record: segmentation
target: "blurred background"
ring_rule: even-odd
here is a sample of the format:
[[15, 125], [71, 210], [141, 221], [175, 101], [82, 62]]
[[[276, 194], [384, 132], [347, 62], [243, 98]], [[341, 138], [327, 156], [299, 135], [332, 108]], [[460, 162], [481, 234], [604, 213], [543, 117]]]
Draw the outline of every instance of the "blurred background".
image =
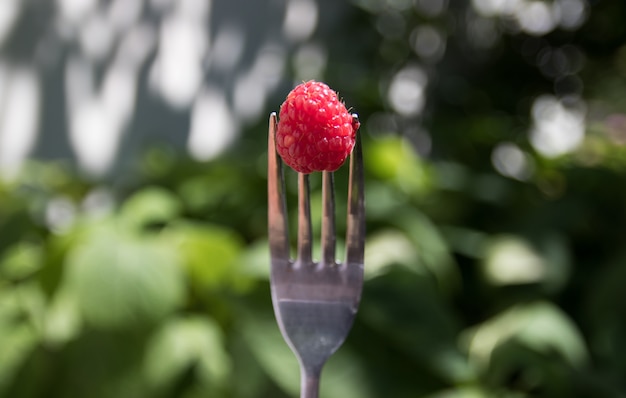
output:
[[[613, 0], [1, 0], [0, 11], [0, 397], [229, 398], [298, 397], [299, 370], [274, 321], [268, 283], [269, 258], [266, 231], [266, 161], [267, 119], [295, 84], [312, 78], [327, 82], [361, 118], [366, 172], [367, 221], [366, 278], [360, 311], [347, 342], [329, 362], [322, 377], [323, 398], [626, 397], [626, 58], [626, 2]], [[339, 232], [345, 231], [346, 169], [336, 172]], [[320, 180], [313, 175], [313, 219], [320, 219]], [[295, 172], [286, 173], [291, 213], [295, 213]]]

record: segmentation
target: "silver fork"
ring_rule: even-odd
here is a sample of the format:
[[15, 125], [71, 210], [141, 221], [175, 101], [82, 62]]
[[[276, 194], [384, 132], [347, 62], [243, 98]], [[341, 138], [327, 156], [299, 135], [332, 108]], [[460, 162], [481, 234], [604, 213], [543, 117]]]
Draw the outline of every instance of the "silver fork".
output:
[[350, 157], [346, 245], [346, 259], [342, 264], [335, 259], [336, 234], [335, 230], [333, 173], [323, 171], [322, 184], [323, 204], [322, 208], [321, 261], [313, 261], [311, 252], [312, 242], [308, 175], [298, 173], [298, 222], [297, 259], [291, 260], [289, 242], [282, 162], [275, 148], [275, 134], [277, 127], [277, 118], [275, 112], [270, 115], [268, 141], [268, 229], [271, 260], [271, 289], [274, 311], [280, 329], [285, 340], [298, 359], [301, 372], [301, 398], [318, 398], [321, 371], [328, 358], [341, 346], [352, 326], [361, 296], [363, 281], [365, 225], [363, 163], [359, 134], [357, 134], [355, 147]]

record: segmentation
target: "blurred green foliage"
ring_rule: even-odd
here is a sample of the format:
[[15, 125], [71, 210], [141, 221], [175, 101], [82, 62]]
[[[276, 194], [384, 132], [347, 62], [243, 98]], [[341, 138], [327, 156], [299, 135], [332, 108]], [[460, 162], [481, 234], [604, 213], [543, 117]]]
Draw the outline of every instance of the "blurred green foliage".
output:
[[[366, 166], [367, 212], [366, 280], [360, 312], [346, 344], [329, 362], [322, 377], [323, 398], [625, 397], [626, 393], [625, 231], [626, 219], [626, 123], [616, 125], [614, 116], [626, 113], [626, 32], [623, 28], [626, 4], [618, 1], [590, 1], [586, 23], [574, 30], [558, 29], [540, 36], [511, 29], [506, 18], [478, 17], [467, 3], [450, 1], [447, 11], [429, 15], [423, 1], [385, 1], [358, 1], [335, 34], [343, 39], [317, 38], [327, 44], [330, 58], [326, 78], [361, 115]], [[186, 397], [296, 397], [300, 380], [296, 360], [283, 342], [273, 317], [268, 280], [265, 161], [266, 122], [262, 119], [225, 155], [208, 163], [195, 163], [165, 147], [150, 147], [130, 175], [99, 182], [89, 181], [59, 164], [28, 164], [18, 178], [0, 184], [0, 397]], [[589, 110], [582, 145], [560, 156], [546, 158], [528, 140], [532, 99], [559, 88], [535, 60], [542, 48], [575, 45], [586, 61], [579, 73]], [[428, 106], [418, 118], [396, 115], [385, 91], [394, 73], [417, 60], [409, 45], [412, 28], [426, 23], [440, 27], [446, 36], [446, 56], [429, 66]], [[512, 178], [493, 167], [493, 150], [504, 141], [514, 143], [528, 159], [528, 172]], [[495, 29], [490, 47], [472, 47], [463, 32], [469, 14]], [[338, 216], [345, 214], [347, 171], [337, 171]], [[294, 173], [287, 173], [292, 211], [295, 198]], [[313, 204], [319, 204], [319, 181], [313, 176]], [[418, 124], [428, 130], [428, 143], [414, 128]], [[340, 216], [338, 231], [346, 229]], [[321, 211], [314, 205], [314, 220]]]

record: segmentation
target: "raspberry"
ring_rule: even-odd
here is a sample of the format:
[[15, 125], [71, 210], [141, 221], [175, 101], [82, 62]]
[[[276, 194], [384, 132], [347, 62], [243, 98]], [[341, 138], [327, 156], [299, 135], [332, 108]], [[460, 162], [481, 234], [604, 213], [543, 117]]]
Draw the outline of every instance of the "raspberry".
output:
[[308, 81], [297, 86], [290, 92], [280, 109], [278, 128], [276, 134], [276, 142], [277, 150], [284, 162], [298, 172], [303, 173], [309, 173], [317, 171], [335, 171], [343, 164], [354, 147], [356, 132], [359, 126], [358, 121], [353, 121], [353, 117], [339, 99], [336, 92], [323, 83], [314, 81]]

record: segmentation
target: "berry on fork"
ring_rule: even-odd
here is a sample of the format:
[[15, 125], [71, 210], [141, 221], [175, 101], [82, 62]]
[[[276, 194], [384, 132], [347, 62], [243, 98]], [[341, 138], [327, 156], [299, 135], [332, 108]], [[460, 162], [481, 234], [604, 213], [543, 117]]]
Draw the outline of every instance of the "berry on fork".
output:
[[307, 174], [318, 171], [335, 171], [344, 163], [354, 146], [356, 133], [359, 127], [359, 123], [348, 111], [344, 103], [339, 100], [337, 93], [324, 83], [313, 81], [309, 81], [296, 86], [288, 95], [280, 109], [278, 126], [276, 134], [276, 145], [277, 151], [285, 163], [298, 172]]

